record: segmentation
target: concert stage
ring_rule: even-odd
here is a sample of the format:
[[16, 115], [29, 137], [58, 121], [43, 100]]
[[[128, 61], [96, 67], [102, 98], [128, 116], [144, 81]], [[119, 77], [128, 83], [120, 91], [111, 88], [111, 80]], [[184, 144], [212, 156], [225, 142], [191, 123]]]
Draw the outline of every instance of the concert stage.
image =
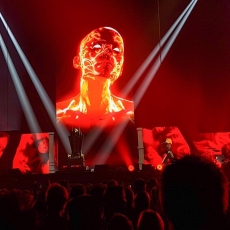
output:
[[[65, 181], [71, 184], [77, 183], [81, 183], [85, 185], [101, 183], [110, 181], [112, 179], [116, 180], [119, 184], [123, 184], [125, 186], [131, 185], [137, 178], [141, 178], [146, 181], [151, 178], [155, 178], [159, 181], [161, 176], [161, 171], [154, 169], [148, 165], [142, 165], [144, 170], [135, 170], [131, 172], [124, 168], [111, 168], [106, 165], [98, 165], [98, 167], [95, 167], [94, 170], [84, 167], [72, 168], [68, 168], [61, 170], [56, 171], [55, 173], [45, 174], [21, 174], [20, 170], [14, 169], [10, 170], [6, 172], [0, 172], [0, 189], [6, 188], [10, 190], [17, 189], [28, 189], [30, 190], [34, 188], [35, 184], [41, 187], [47, 187], [48, 181], [52, 183]], [[228, 179], [230, 182], [230, 164], [228, 163], [221, 166]]]
[[0, 189], [6, 188], [10, 190], [15, 189], [32, 189], [36, 183], [42, 187], [47, 186], [48, 180], [52, 183], [56, 182], [65, 181], [69, 182], [70, 184], [77, 183], [81, 183], [85, 185], [111, 181], [109, 180], [114, 179], [120, 184], [131, 185], [135, 179], [140, 178], [147, 180], [153, 177], [159, 179], [160, 175], [159, 171], [147, 168], [141, 171], [134, 170], [136, 171], [131, 172], [124, 168], [116, 168], [110, 169], [102, 166], [94, 169], [96, 171], [87, 170], [84, 168], [77, 168], [60, 170], [50, 174], [27, 174], [23, 175], [17, 170], [11, 170], [7, 172], [2, 172], [0, 176]]

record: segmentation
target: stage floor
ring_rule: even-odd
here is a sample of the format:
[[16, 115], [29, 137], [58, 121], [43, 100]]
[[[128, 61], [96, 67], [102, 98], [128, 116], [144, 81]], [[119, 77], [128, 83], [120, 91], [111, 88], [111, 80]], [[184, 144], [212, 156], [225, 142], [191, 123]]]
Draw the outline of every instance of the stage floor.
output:
[[5, 172], [0, 174], [0, 189], [6, 188], [10, 190], [15, 189], [29, 189], [29, 190], [33, 189], [34, 185], [38, 183], [41, 187], [47, 185], [49, 180], [51, 183], [67, 181], [71, 184], [77, 183], [81, 183], [85, 185], [91, 184], [95, 184], [103, 182], [107, 182], [112, 179], [116, 180], [120, 184], [126, 185], [131, 185], [137, 178], [141, 178], [147, 181], [149, 179], [153, 177], [159, 180], [160, 176], [160, 172], [155, 170], [149, 170], [135, 171], [131, 172], [126, 169], [122, 168], [104, 169], [102, 168], [94, 171], [88, 170], [85, 168], [75, 168], [71, 169], [65, 169], [57, 171], [51, 174], [29, 174], [23, 175], [17, 170], [11, 170], [7, 173]]
[[[155, 178], [159, 181], [161, 177], [161, 171], [153, 169], [148, 167], [142, 170], [134, 170], [132, 173], [125, 168], [110, 168], [105, 166], [107, 165], [103, 165], [97, 169], [94, 168], [94, 171], [86, 168], [87, 167], [69, 168], [59, 170], [54, 173], [46, 174], [28, 174], [22, 175], [20, 171], [16, 169], [12, 169], [7, 172], [0, 172], [0, 189], [6, 188], [10, 190], [15, 189], [27, 189], [32, 190], [36, 184], [42, 187], [47, 186], [48, 182], [52, 183], [59, 182], [68, 182], [71, 184], [77, 183], [81, 183], [85, 185], [107, 182], [113, 179], [117, 181], [119, 184], [123, 184], [125, 186], [131, 185], [137, 178], [141, 178], [146, 181], [151, 178]], [[229, 163], [222, 166], [222, 168], [228, 179], [230, 182], [230, 163]]]

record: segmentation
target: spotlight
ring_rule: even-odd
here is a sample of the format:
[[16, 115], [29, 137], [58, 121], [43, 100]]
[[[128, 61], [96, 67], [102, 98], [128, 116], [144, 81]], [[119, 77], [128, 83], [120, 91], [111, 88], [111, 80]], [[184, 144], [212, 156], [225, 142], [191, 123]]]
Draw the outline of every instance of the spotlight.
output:
[[129, 165], [128, 168], [129, 171], [132, 172], [134, 171], [134, 166], [133, 165]]
[[163, 169], [163, 165], [162, 164], [158, 164], [156, 168], [157, 170], [161, 171]]

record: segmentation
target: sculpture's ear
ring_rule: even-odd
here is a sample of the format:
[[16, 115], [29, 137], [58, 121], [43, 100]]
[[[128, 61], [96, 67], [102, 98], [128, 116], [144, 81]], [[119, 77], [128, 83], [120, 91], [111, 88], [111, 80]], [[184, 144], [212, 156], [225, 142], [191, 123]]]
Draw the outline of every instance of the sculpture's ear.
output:
[[75, 56], [73, 60], [73, 64], [74, 68], [79, 69], [80, 69], [80, 60], [79, 56]]

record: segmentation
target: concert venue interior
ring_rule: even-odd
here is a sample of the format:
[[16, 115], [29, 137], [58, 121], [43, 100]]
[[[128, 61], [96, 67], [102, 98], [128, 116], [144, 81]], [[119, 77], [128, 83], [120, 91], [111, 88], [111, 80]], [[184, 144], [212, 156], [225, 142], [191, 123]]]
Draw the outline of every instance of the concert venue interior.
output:
[[[145, 0], [107, 1], [103, 0], [67, 1], [30, 1], [2, 0], [0, 7], [0, 86], [0, 148], [1, 152], [0, 165], [1, 175], [13, 177], [44, 178], [75, 178], [84, 183], [96, 178], [97, 171], [100, 180], [119, 176], [120, 171], [124, 179], [130, 177], [145, 177], [158, 176], [165, 164], [186, 154], [201, 155], [213, 161], [229, 173], [230, 163], [230, 82], [229, 78], [230, 68], [230, 3], [226, 0], [215, 1], [197, 0]], [[120, 50], [115, 46], [112, 52], [122, 52], [115, 57], [113, 65], [123, 65], [114, 82], [109, 80], [109, 94], [118, 97], [117, 103], [123, 103], [120, 107], [114, 102], [116, 109], [110, 106], [106, 118], [86, 116], [90, 113], [77, 108], [82, 106], [84, 82], [89, 85], [97, 78], [83, 76], [83, 72], [92, 67], [85, 66], [87, 61], [82, 60], [79, 69], [73, 60], [79, 53], [79, 48], [87, 35], [91, 32], [101, 27], [108, 27], [123, 39]], [[61, 108], [62, 115], [70, 115], [71, 121], [67, 125], [58, 118], [58, 105], [80, 94], [80, 104], [72, 107], [72, 102]], [[133, 116], [130, 118], [125, 107], [127, 101], [133, 104]], [[111, 119], [109, 125], [103, 123], [104, 119]], [[88, 93], [101, 87], [91, 89], [87, 88]], [[121, 54], [122, 61], [116, 59]]]

